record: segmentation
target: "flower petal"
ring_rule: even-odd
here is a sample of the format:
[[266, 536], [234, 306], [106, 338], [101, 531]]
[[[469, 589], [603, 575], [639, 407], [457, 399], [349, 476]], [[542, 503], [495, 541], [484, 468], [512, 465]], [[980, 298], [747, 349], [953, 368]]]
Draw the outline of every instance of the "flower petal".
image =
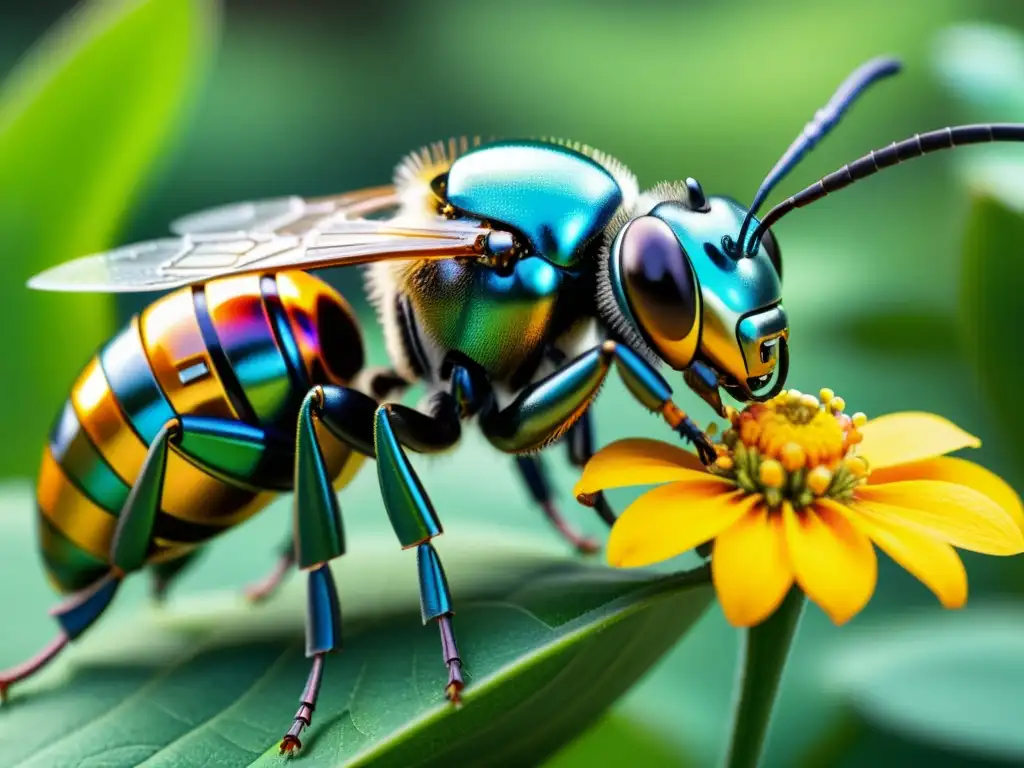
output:
[[899, 465], [872, 472], [868, 479], [868, 483], [873, 485], [910, 480], [936, 480], [956, 483], [972, 488], [993, 500], [1011, 516], [1017, 524], [1024, 528], [1024, 508], [1020, 497], [1013, 488], [998, 476], [981, 466], [966, 460], [950, 457], [941, 457], [922, 461]]
[[714, 538], [738, 520], [757, 503], [759, 497], [746, 495], [726, 481], [705, 475], [702, 479], [674, 483], [656, 488], [644, 494], [623, 512], [613, 527], [607, 546], [608, 563], [617, 567], [640, 567], [667, 560]]
[[843, 624], [859, 612], [868, 602], [874, 591], [877, 578], [877, 558], [869, 538], [856, 528], [842, 515], [826, 507], [807, 508], [797, 513], [788, 502], [784, 502], [783, 513], [788, 551], [797, 582], [810, 599], [819, 605], [836, 624]]
[[711, 563], [714, 584], [725, 615], [731, 624], [738, 627], [747, 627], [757, 625], [772, 614], [786, 596], [794, 581], [793, 572], [787, 557], [782, 519], [779, 514], [771, 514], [762, 506], [745, 515], [716, 538]]
[[1024, 551], [1024, 533], [1009, 514], [996, 502], [978, 491], [955, 483], [931, 480], [917, 480], [864, 486], [857, 489], [855, 501], [851, 506], [856, 510], [862, 506], [886, 520], [892, 520], [917, 529], [959, 548], [994, 555], [1012, 555]]
[[942, 455], [967, 447], [980, 447], [980, 441], [944, 418], [926, 412], [901, 412], [883, 416], [872, 420], [859, 428], [863, 440], [858, 447], [858, 454], [865, 458], [873, 469], [917, 461]]
[[703, 478], [708, 475], [698, 457], [676, 446], [660, 441], [636, 438], [616, 441], [598, 451], [588, 462], [574, 490], [576, 495], [625, 486], [646, 485], [672, 481]]
[[844, 515], [897, 563], [927, 586], [938, 598], [944, 607], [954, 609], [962, 607], [967, 599], [967, 575], [961, 559], [951, 546], [924, 533], [879, 516], [863, 506], [854, 510], [826, 498], [817, 502], [834, 509]]

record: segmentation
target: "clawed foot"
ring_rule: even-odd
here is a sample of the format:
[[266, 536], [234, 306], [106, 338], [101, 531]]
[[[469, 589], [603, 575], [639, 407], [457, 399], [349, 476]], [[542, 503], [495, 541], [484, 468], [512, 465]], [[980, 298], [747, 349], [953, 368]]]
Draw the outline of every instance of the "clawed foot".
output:
[[703, 464], [708, 466], [715, 462], [718, 456], [717, 451], [710, 437], [704, 432], [689, 418], [684, 418], [675, 429], [683, 438], [692, 442]]
[[303, 729], [310, 724], [312, 716], [312, 707], [306, 704], [302, 704], [297, 712], [292, 726], [282, 740], [280, 744], [280, 755], [291, 755], [302, 749], [302, 743], [299, 737]]
[[294, 558], [290, 554], [280, 558], [272, 571], [265, 577], [259, 581], [245, 588], [244, 595], [247, 600], [253, 603], [261, 603], [270, 597], [277, 591], [294, 562]]
[[461, 670], [461, 661], [458, 659], [453, 659], [449, 664], [449, 678], [445, 690], [446, 697], [453, 706], [457, 707], [461, 706], [462, 702], [461, 694], [465, 686]]
[[296, 736], [288, 734], [281, 741], [279, 754], [291, 757], [296, 752], [301, 750], [302, 745], [300, 739]]

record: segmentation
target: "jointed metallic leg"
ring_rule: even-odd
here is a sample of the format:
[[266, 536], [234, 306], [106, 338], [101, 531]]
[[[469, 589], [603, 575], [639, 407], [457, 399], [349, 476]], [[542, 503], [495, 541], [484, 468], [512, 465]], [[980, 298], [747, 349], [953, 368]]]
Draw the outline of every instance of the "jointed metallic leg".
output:
[[419, 450], [443, 450], [455, 444], [460, 435], [458, 393], [454, 396], [441, 392], [432, 399], [430, 416], [395, 405], [382, 405], [375, 413], [374, 433], [378, 475], [382, 496], [394, 531], [403, 548], [416, 548], [423, 624], [437, 620], [441, 637], [443, 658], [448, 671], [448, 678], [445, 688], [447, 698], [454, 703], [459, 703], [464, 685], [462, 662], [452, 625], [453, 605], [443, 566], [430, 540], [442, 533], [442, 528], [428, 496], [403, 449], [404, 444]]
[[[346, 432], [336, 426], [346, 421], [359, 420], [368, 425], [372, 424], [372, 414], [378, 400], [399, 393], [408, 388], [409, 383], [390, 367], [367, 368], [357, 376], [358, 384], [351, 388], [325, 387], [326, 404], [321, 417], [335, 425], [334, 431], [340, 434]], [[251, 602], [258, 603], [270, 598], [278, 589], [295, 564], [294, 544], [290, 534], [281, 548], [280, 553], [271, 570], [256, 582], [245, 588], [244, 593]], [[372, 455], [372, 430], [366, 430], [366, 436], [359, 442], [359, 449]]]
[[244, 591], [245, 597], [253, 603], [260, 603], [270, 598], [278, 589], [295, 564], [294, 544], [291, 537], [288, 537], [271, 571], [256, 582], [246, 587]]
[[[499, 410], [492, 401], [480, 412], [480, 425], [487, 439], [501, 450], [511, 453], [529, 453], [545, 446], [559, 438], [582, 418], [614, 363], [624, 383], [636, 400], [647, 409], [662, 416], [666, 422], [684, 438], [693, 441], [702, 459], [707, 463], [714, 460], [715, 452], [710, 440], [673, 402], [671, 389], [659, 373], [628, 347], [609, 340], [585, 352], [551, 374], [523, 389], [512, 403]], [[581, 503], [594, 503], [605, 522], [614, 523], [614, 515], [604, 502], [596, 496], [580, 499]], [[589, 442], [593, 438], [580, 433]]]
[[542, 458], [538, 455], [520, 455], [515, 457], [517, 466], [529, 489], [532, 496], [548, 519], [565, 539], [583, 554], [590, 554], [600, 550], [600, 545], [596, 540], [582, 535], [573, 529], [562, 515], [553, 499]]
[[[588, 409], [573, 426], [566, 437], [570, 463], [581, 470], [595, 453], [595, 443], [592, 412]], [[592, 507], [601, 519], [610, 527], [616, 522], [617, 516], [602, 492], [598, 491], [587, 498], [588, 506]]]
[[4, 701], [11, 685], [34, 675], [55, 659], [66, 646], [92, 626], [111, 603], [123, 579], [127, 574], [141, 569], [145, 563], [151, 544], [153, 525], [159, 510], [168, 450], [171, 441], [180, 435], [179, 424], [169, 422], [153, 441], [143, 465], [121, 512], [110, 549], [111, 571], [88, 587], [76, 593], [51, 612], [61, 627], [56, 637], [34, 657], [14, 667], [0, 672], [0, 701]]
[[[348, 390], [316, 387], [305, 397], [300, 410], [297, 433], [294, 504], [294, 562], [301, 569], [307, 571], [306, 656], [311, 659], [311, 670], [292, 724], [280, 744], [280, 753], [291, 753], [302, 746], [300, 738], [302, 731], [310, 725], [318, 697], [325, 655], [341, 649], [341, 612], [335, 582], [328, 562], [344, 554], [345, 546], [339, 505], [317, 437], [315, 422], [321, 420], [330, 423], [326, 417], [331, 407], [343, 406]], [[335, 412], [334, 416], [345, 416], [343, 407], [341, 413]]]

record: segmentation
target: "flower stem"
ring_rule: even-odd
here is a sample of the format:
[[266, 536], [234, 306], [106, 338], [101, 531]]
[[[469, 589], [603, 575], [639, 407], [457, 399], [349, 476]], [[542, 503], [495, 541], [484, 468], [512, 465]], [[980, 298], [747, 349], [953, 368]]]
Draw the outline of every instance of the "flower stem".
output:
[[746, 630], [743, 636], [741, 652], [741, 669], [737, 684], [737, 696], [734, 703], [730, 744], [724, 763], [725, 768], [756, 768], [760, 761], [777, 696], [780, 681], [805, 602], [805, 595], [797, 588], [793, 588], [773, 615], [761, 624]]

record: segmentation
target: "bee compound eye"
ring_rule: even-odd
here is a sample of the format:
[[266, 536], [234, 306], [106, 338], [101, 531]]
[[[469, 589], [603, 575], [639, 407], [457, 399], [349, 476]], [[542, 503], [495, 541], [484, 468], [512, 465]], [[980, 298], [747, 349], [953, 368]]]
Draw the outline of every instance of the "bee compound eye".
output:
[[627, 224], [621, 236], [618, 258], [623, 291], [632, 314], [649, 344], [670, 364], [684, 366], [691, 361], [695, 347], [698, 313], [698, 287], [687, 255], [669, 224], [654, 216], [641, 216]]

